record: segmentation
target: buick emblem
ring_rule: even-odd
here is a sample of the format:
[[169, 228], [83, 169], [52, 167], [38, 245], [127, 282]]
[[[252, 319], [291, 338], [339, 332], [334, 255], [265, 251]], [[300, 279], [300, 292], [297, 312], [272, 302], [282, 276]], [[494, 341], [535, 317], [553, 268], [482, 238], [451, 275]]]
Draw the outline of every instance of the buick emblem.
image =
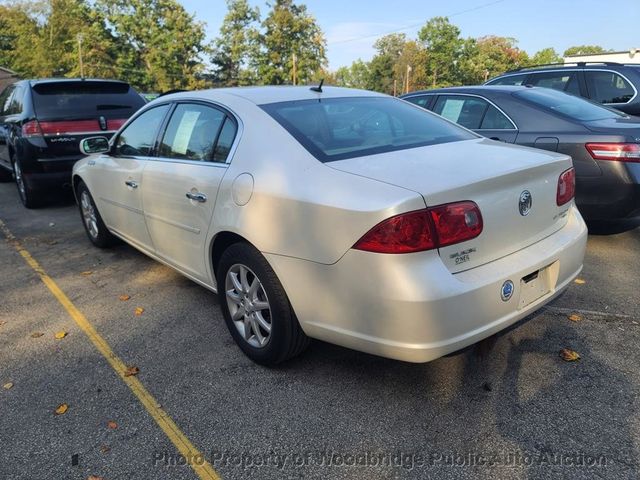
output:
[[501, 299], [506, 302], [510, 299], [513, 294], [514, 290], [514, 285], [512, 281], [508, 280], [503, 283], [501, 290]]
[[528, 215], [531, 209], [532, 205], [532, 195], [528, 190], [524, 190], [520, 195], [519, 200], [519, 213], [523, 216]]

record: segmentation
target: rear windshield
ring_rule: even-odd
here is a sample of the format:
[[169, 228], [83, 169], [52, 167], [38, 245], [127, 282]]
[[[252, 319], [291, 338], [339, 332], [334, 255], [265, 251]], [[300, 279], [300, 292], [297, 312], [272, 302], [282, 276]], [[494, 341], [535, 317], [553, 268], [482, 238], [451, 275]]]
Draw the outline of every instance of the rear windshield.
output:
[[94, 118], [100, 116], [107, 118], [120, 118], [125, 119], [129, 117], [142, 106], [146, 103], [135, 90], [125, 83], [115, 82], [80, 81], [76, 82], [44, 83], [36, 84], [33, 88], [33, 99], [36, 115], [40, 118], [58, 118], [73, 119]]
[[554, 90], [545, 88], [523, 90], [513, 93], [514, 96], [528, 101], [551, 111], [578, 121], [592, 121], [610, 118], [625, 117], [626, 115], [620, 112], [586, 100]]
[[477, 138], [475, 135], [423, 109], [393, 98], [379, 97], [358, 97], [292, 101], [263, 105], [262, 108], [276, 120], [313, 155], [320, 161], [325, 162], [443, 143]]

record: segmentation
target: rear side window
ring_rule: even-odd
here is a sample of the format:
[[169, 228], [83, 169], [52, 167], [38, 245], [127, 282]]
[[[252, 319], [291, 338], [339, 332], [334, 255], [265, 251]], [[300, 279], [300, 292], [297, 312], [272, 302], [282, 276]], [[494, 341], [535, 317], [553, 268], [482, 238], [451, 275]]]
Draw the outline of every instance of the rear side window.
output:
[[612, 71], [586, 71], [585, 76], [589, 93], [591, 99], [600, 103], [627, 103], [634, 97], [635, 91], [630, 83], [623, 77], [617, 73]]
[[524, 89], [512, 94], [515, 97], [525, 100], [541, 107], [547, 110], [578, 121], [592, 121], [610, 118], [626, 117], [623, 113], [591, 102], [585, 99], [566, 94], [549, 89]]
[[510, 75], [497, 78], [487, 82], [487, 85], [518, 85], [516, 86], [522, 85], [526, 78], [528, 74], [517, 74], [513, 75]]
[[563, 91], [575, 95], [580, 95], [580, 92], [577, 72], [541, 72], [537, 73], [532, 73], [527, 80], [526, 84]]
[[15, 85], [9, 85], [0, 95], [0, 114], [4, 116], [5, 115], [10, 115], [9, 111], [10, 101], [13, 93], [15, 89]]
[[472, 139], [476, 136], [422, 109], [418, 109], [398, 99], [385, 97], [344, 97], [313, 100], [290, 101], [264, 105], [260, 106], [278, 122], [313, 155], [322, 162], [339, 160], [450, 142]]
[[70, 117], [77, 119], [104, 117], [108, 119], [127, 119], [146, 103], [139, 94], [126, 83], [116, 82], [86, 81], [47, 82], [34, 85], [32, 89], [34, 106], [36, 114], [41, 119], [65, 118]]
[[479, 129], [489, 105], [485, 100], [475, 97], [450, 95], [444, 96], [438, 98], [434, 107], [434, 112], [452, 121], [470, 129]]
[[511, 121], [500, 111], [492, 105], [490, 105], [483, 119], [481, 124], [480, 129], [507, 130], [513, 130], [516, 128]]
[[149, 156], [152, 154], [156, 137], [161, 124], [169, 108], [169, 105], [162, 105], [146, 111], [135, 119], [121, 132], [116, 141], [116, 145], [115, 154], [123, 156]]
[[160, 149], [160, 157], [197, 161], [206, 161], [225, 162], [235, 135], [235, 124], [229, 120], [224, 112], [215, 108], [194, 104], [178, 104], [168, 124]]

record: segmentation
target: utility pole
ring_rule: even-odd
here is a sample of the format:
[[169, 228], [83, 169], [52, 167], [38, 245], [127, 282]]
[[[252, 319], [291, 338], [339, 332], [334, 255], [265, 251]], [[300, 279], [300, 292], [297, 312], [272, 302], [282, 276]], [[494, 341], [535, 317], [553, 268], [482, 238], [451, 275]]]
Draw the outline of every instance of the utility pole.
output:
[[410, 74], [412, 71], [412, 67], [409, 65], [407, 65], [406, 72], [406, 92], [404, 93], [409, 93], [410, 89]]
[[295, 86], [297, 83], [297, 74], [296, 55], [294, 52], [292, 56], [293, 70], [293, 85]]
[[82, 45], [83, 37], [82, 33], [78, 33], [77, 35], [78, 45], [79, 65], [80, 69], [80, 77], [84, 79], [84, 69], [83, 64], [82, 49]]
[[396, 97], [397, 95], [397, 79], [394, 79], [393, 82], [393, 96]]

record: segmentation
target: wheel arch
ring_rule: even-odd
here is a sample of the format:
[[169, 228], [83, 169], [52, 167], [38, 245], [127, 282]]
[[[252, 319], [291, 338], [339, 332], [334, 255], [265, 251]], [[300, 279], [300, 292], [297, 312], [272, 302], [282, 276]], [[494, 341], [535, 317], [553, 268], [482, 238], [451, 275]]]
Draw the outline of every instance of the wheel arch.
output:
[[243, 236], [235, 232], [227, 230], [223, 230], [215, 234], [211, 241], [209, 251], [210, 255], [209, 255], [212, 272], [212, 277], [217, 284], [217, 271], [220, 259], [225, 250], [230, 246], [236, 243], [247, 243], [255, 248], [255, 245]]

